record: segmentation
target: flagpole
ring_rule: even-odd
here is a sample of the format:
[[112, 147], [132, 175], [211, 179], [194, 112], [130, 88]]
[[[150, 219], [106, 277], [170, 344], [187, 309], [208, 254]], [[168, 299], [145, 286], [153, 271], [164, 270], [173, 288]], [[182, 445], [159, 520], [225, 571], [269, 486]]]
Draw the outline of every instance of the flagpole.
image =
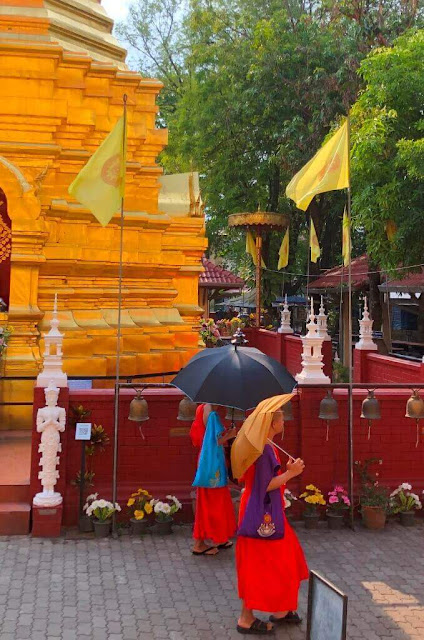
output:
[[352, 258], [351, 216], [351, 182], [350, 159], [350, 115], [348, 110], [347, 123], [348, 173], [348, 180], [349, 184], [347, 192], [347, 209], [349, 232], [349, 254], [348, 277], [348, 341], [347, 339], [348, 350], [347, 359], [349, 376], [348, 397], [348, 487], [350, 503], [350, 526], [354, 530], [354, 512], [353, 495], [354, 483], [353, 470], [354, 466], [353, 435], [353, 397], [352, 344], [352, 272], [351, 268]]
[[[113, 461], [112, 496], [112, 502], [114, 506], [117, 501], [117, 482], [118, 460], [118, 442], [119, 420], [119, 392], [120, 370], [121, 346], [121, 327], [122, 305], [123, 260], [123, 243], [124, 221], [124, 193], [121, 199], [120, 226], [119, 265], [118, 288], [118, 303], [117, 336], [116, 368], [115, 391], [114, 416], [114, 438]], [[125, 150], [125, 145], [127, 121], [127, 94], [123, 95], [124, 117], [123, 150], [124, 164], [126, 161]], [[113, 536], [117, 538], [116, 517], [116, 512], [113, 512], [112, 527]], [[126, 171], [126, 165], [124, 170]]]
[[307, 256], [308, 254], [307, 265], [307, 272], [306, 295], [306, 307], [307, 311], [306, 318], [306, 323], [308, 322], [309, 296], [309, 288], [310, 272], [311, 250], [311, 240], [312, 220], [312, 216], [309, 212], [309, 220], [308, 243], [308, 251]]

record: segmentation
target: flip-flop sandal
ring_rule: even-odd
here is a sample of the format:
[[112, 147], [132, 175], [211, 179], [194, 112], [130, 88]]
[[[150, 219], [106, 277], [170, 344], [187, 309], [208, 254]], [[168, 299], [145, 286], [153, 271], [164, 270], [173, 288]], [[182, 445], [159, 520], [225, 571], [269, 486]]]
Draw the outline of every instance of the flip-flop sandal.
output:
[[217, 555], [218, 551], [217, 553], [207, 553], [210, 551], [217, 548], [218, 547], [211, 546], [202, 551], [192, 551], [192, 554], [198, 556], [206, 555], [209, 556], [213, 556]]
[[269, 617], [269, 621], [276, 625], [293, 624], [301, 624], [302, 620], [297, 612], [289, 611], [286, 616], [282, 618], [278, 618], [272, 615]]
[[222, 544], [217, 546], [218, 549], [223, 549], [221, 550], [229, 549], [233, 547], [233, 543], [234, 542], [228, 541]]
[[265, 635], [274, 633], [274, 626], [270, 630], [266, 623], [257, 618], [256, 617], [252, 625], [248, 628], [242, 627], [239, 625], [236, 626], [237, 630], [240, 634], [249, 635]]

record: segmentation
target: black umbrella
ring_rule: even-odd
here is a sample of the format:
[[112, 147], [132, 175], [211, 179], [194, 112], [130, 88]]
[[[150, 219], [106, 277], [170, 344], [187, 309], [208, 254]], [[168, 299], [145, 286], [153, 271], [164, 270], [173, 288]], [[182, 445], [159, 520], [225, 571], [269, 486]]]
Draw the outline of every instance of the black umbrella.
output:
[[276, 360], [266, 355], [258, 349], [234, 345], [224, 346], [226, 347], [205, 349], [194, 356], [171, 382], [187, 395], [193, 402], [215, 404], [240, 409], [246, 411], [255, 407], [261, 401], [271, 396], [291, 393], [297, 383], [285, 367]]

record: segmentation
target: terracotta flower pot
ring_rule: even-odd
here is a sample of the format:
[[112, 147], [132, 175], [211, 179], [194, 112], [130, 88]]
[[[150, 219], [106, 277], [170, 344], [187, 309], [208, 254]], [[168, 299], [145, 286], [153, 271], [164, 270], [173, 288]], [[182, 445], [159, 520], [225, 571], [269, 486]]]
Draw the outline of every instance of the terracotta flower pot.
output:
[[173, 519], [171, 517], [169, 520], [161, 521], [160, 522], [157, 518], [155, 521], [155, 532], [159, 535], [170, 535], [172, 532]]
[[381, 507], [366, 506], [362, 506], [361, 510], [363, 522], [366, 528], [374, 530], [383, 529], [385, 525], [386, 519], [386, 514], [385, 510]]
[[143, 535], [147, 532], [148, 524], [147, 520], [146, 519], [138, 520], [134, 518], [130, 518], [130, 533], [133, 535]]
[[98, 520], [94, 520], [94, 525], [95, 537], [98, 538], [104, 538], [109, 536], [111, 529], [111, 520], [102, 521]]
[[304, 513], [303, 516], [304, 521], [305, 525], [305, 529], [317, 529], [319, 521], [320, 515], [316, 512], [313, 513]]
[[411, 510], [413, 511], [401, 512], [400, 513], [400, 522], [402, 526], [409, 527], [414, 526], [415, 522], [415, 511]]
[[343, 528], [344, 526], [344, 513], [342, 512], [335, 512], [327, 511], [327, 520], [328, 528], [332, 530], [339, 530]]
[[83, 533], [87, 533], [95, 531], [94, 530], [94, 526], [92, 518], [86, 515], [82, 515], [79, 520], [79, 531]]

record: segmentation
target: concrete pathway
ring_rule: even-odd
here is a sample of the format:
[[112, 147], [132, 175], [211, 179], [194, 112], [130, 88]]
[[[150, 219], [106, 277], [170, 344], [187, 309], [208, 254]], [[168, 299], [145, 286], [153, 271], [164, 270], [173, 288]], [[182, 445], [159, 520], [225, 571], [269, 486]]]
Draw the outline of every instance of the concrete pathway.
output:
[[[96, 541], [69, 536], [55, 541], [24, 537], [0, 538], [0, 640], [153, 640], [157, 639], [182, 640], [221, 640], [242, 638], [235, 630], [239, 602], [236, 595], [233, 550], [222, 552], [216, 557], [195, 558], [190, 552], [190, 528], [178, 526], [173, 536], [166, 538], [147, 536], [141, 540], [123, 536], [117, 540]], [[311, 567], [330, 579], [349, 596], [349, 614], [348, 637], [366, 640], [391, 639], [424, 639], [424, 523], [407, 530], [392, 522], [384, 532], [371, 532], [367, 530], [332, 532], [325, 529], [307, 532], [300, 524], [296, 527]], [[277, 630], [276, 639], [300, 640], [305, 638], [306, 628], [304, 623], [301, 627]], [[299, 610], [305, 616], [306, 584], [303, 585]]]

